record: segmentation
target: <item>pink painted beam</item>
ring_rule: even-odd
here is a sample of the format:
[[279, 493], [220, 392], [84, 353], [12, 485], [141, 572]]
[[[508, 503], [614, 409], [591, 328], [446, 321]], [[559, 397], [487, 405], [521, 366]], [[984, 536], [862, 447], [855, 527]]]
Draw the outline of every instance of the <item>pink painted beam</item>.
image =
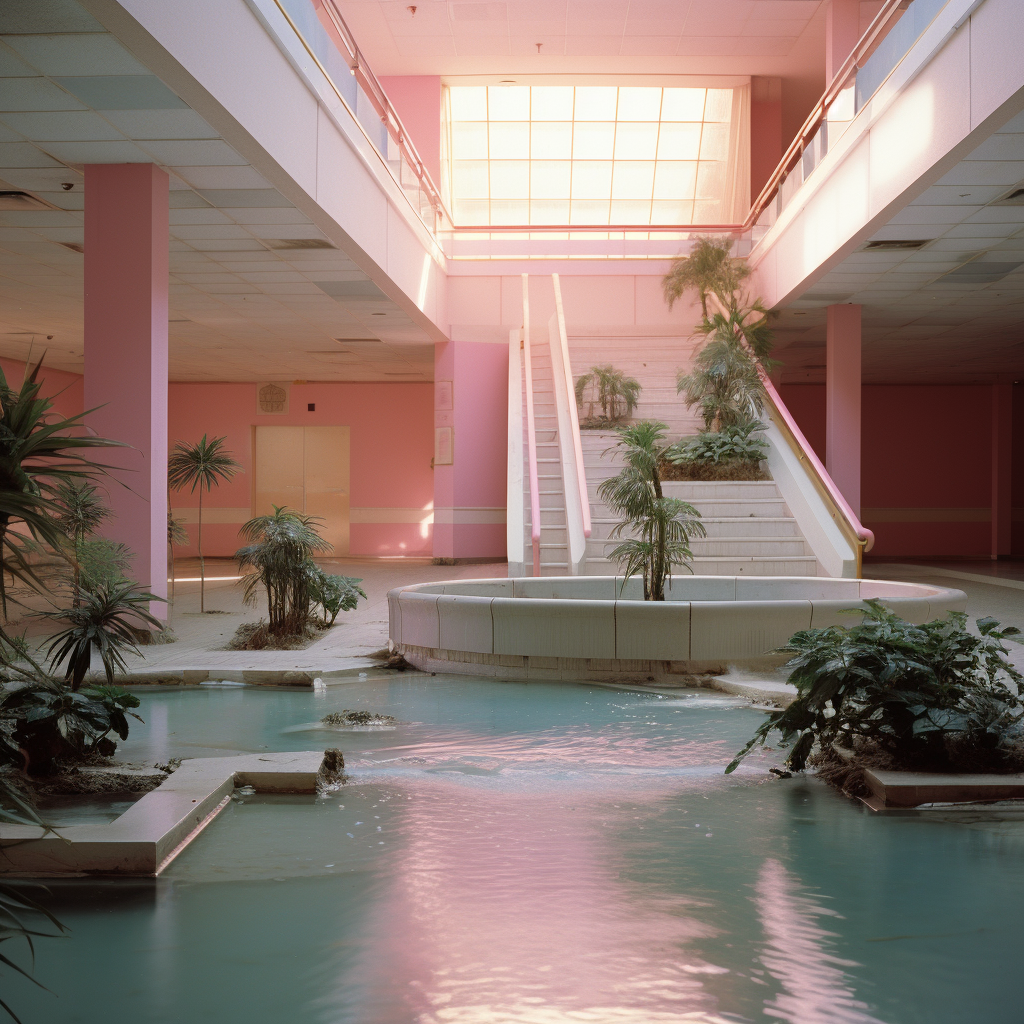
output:
[[[85, 170], [85, 301], [84, 305], [85, 407], [97, 410], [89, 415], [87, 424], [99, 434], [129, 443], [133, 449], [104, 451], [104, 461], [122, 468], [107, 488], [114, 515], [102, 532], [112, 539], [126, 543], [135, 553], [133, 577], [157, 596], [167, 596], [167, 566], [168, 272], [168, 174], [151, 164], [88, 165]], [[166, 618], [166, 604], [154, 601], [152, 613]]]

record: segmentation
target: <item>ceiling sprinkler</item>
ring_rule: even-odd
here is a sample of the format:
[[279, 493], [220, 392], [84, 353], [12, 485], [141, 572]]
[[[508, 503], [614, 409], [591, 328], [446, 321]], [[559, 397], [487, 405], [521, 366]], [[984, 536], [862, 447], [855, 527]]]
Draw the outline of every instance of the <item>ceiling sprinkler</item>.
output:
[[536, 43], [537, 53], [540, 54], [543, 43], [539, 42]]
[[417, 11], [417, 6], [413, 5], [409, 5], [407, 8], [412, 18], [413, 16], [414, 18]]

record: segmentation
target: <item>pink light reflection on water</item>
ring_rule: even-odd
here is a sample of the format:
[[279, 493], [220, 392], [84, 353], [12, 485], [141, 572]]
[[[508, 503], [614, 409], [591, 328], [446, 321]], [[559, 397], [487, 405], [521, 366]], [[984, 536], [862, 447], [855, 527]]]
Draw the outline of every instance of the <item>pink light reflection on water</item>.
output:
[[614, 809], [612, 801], [631, 804], [630, 820], [638, 805], [666, 797], [679, 783], [650, 777], [596, 800], [590, 787], [566, 781], [561, 788], [530, 793], [435, 776], [417, 779], [413, 800], [406, 804], [396, 883], [376, 918], [374, 940], [364, 959], [364, 1024], [565, 1024], [587, 1020], [599, 1024], [725, 1024], [701, 976], [728, 972], [686, 951], [689, 944], [716, 932], [696, 915], [701, 905], [680, 895], [652, 896], [618, 874], [612, 843], [626, 823], [624, 811]]
[[843, 968], [859, 966], [854, 962], [837, 957], [828, 951], [835, 934], [820, 928], [816, 918], [837, 915], [800, 891], [799, 879], [775, 859], [767, 859], [761, 867], [756, 885], [756, 905], [768, 941], [760, 960], [783, 988], [765, 1006], [765, 1014], [793, 1024], [883, 1024], [867, 1012], [868, 1006], [854, 997]]

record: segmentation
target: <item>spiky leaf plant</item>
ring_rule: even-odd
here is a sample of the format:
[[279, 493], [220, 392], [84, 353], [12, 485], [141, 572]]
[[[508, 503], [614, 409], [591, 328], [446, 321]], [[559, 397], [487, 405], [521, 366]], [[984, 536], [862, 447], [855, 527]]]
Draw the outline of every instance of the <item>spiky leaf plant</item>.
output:
[[89, 668], [93, 647], [99, 653], [108, 683], [113, 686], [114, 670], [126, 671], [127, 666], [123, 656], [126, 652], [138, 653], [136, 629], [150, 627], [161, 630], [163, 624], [149, 612], [150, 602], [161, 600], [132, 582], [126, 580], [111, 585], [101, 584], [92, 590], [80, 592], [78, 605], [68, 610], [45, 613], [46, 617], [67, 621], [69, 625], [51, 638], [47, 652], [52, 670], [57, 671], [64, 664], [66, 678], [74, 692], [80, 688]]
[[205, 433], [200, 441], [192, 445], [177, 441], [168, 459], [168, 483], [171, 488], [178, 490], [188, 487], [191, 493], [199, 492], [197, 543], [200, 567], [200, 611], [205, 612], [205, 564], [202, 549], [202, 526], [203, 492], [208, 492], [221, 483], [232, 479], [241, 466], [225, 448], [226, 437], [215, 437], [209, 440]]
[[665, 441], [668, 427], [662, 422], [645, 420], [621, 429], [615, 450], [625, 463], [619, 474], [601, 484], [598, 494], [621, 519], [611, 535], [618, 538], [628, 531], [634, 534], [611, 552], [610, 557], [622, 564], [624, 576], [640, 573], [643, 578], [645, 600], [665, 600], [665, 580], [670, 577], [674, 566], [685, 565], [692, 556], [688, 540], [694, 536], [705, 536], [706, 532], [696, 508], [681, 499], [667, 498], [663, 495], [658, 465], [670, 450]]
[[240, 536], [251, 543], [235, 552], [242, 570], [252, 569], [243, 579], [243, 600], [250, 605], [255, 605], [260, 587], [265, 590], [268, 603], [269, 631], [275, 635], [300, 634], [310, 618], [310, 609], [314, 596], [314, 581], [310, 568], [313, 556], [329, 554], [333, 547], [320, 537], [317, 526], [321, 519], [283, 507], [275, 506], [273, 514], [253, 518], [242, 526]]
[[[6, 617], [8, 596], [7, 577], [39, 591], [46, 589], [28, 558], [35, 542], [66, 553], [68, 536], [59, 518], [63, 511], [58, 501], [62, 484], [85, 484], [102, 476], [112, 467], [90, 461], [87, 449], [126, 447], [122, 442], [80, 433], [88, 412], [65, 418], [54, 414], [52, 400], [41, 396], [40, 361], [28, 370], [19, 389], [13, 389], [0, 369], [0, 609]], [[20, 523], [24, 529], [11, 530]]]

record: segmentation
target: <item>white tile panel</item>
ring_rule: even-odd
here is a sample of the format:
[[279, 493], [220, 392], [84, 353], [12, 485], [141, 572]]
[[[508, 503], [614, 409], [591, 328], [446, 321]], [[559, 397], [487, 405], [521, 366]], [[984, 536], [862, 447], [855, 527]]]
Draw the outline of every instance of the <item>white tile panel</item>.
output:
[[77, 33], [69, 34], [8, 36], [4, 41], [43, 74], [53, 76], [76, 76], [147, 75], [150, 71], [137, 60], [109, 33]]

